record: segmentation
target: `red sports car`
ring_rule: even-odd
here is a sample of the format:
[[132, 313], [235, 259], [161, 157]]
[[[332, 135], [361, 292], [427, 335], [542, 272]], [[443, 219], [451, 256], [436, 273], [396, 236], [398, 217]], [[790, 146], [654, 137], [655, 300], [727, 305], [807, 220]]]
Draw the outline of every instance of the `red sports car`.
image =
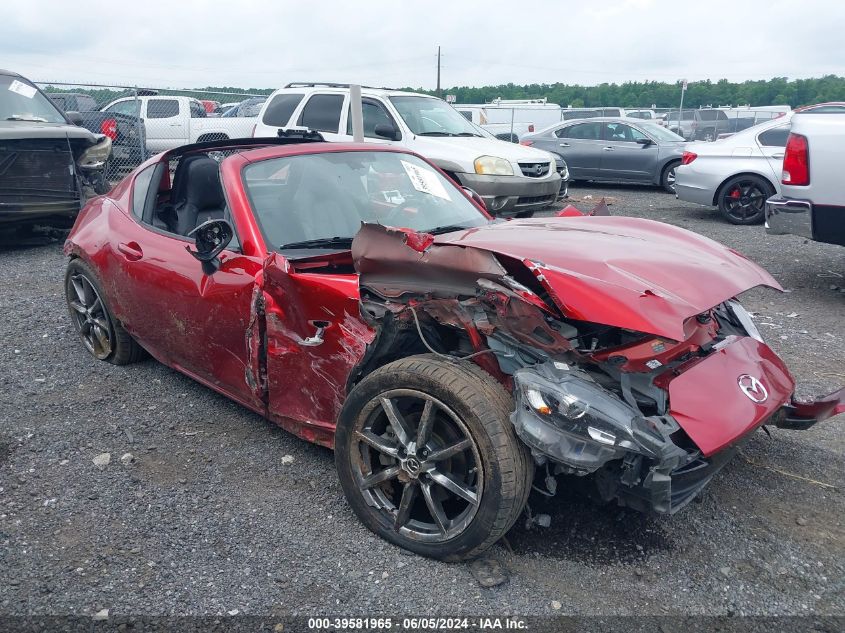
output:
[[454, 561], [475, 556], [502, 537], [524, 509], [538, 465], [548, 486], [548, 475], [590, 475], [603, 499], [638, 509], [672, 514], [693, 499], [754, 430], [765, 424], [799, 430], [845, 410], [845, 389], [814, 402], [793, 401], [794, 380], [734, 296], [756, 285], [780, 288], [770, 274], [732, 250], [696, 234], [650, 220], [566, 212], [560, 217], [503, 221], [490, 218], [479, 199], [418, 155], [386, 146], [323, 143], [305, 136], [205, 143], [180, 148], [149, 159], [106, 196], [95, 198], [83, 209], [67, 241], [66, 295], [70, 313], [87, 350], [98, 359], [124, 365], [147, 353], [306, 439], [335, 449], [338, 474], [350, 505], [367, 527], [392, 542], [426, 556]]

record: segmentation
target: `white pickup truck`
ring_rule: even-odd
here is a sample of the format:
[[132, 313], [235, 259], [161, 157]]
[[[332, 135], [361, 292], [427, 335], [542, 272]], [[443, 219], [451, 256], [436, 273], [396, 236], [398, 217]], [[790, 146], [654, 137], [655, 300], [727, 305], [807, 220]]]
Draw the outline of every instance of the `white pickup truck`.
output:
[[145, 125], [147, 149], [151, 152], [158, 152], [197, 142], [250, 137], [254, 126], [254, 119], [233, 117], [207, 117], [205, 109], [200, 101], [190, 97], [154, 95], [150, 96], [127, 97], [115, 100], [103, 107], [101, 111], [122, 113], [141, 117]]
[[812, 110], [796, 112], [791, 121], [791, 130], [786, 144], [781, 181], [781, 194], [770, 198], [766, 204], [766, 229], [769, 234], [794, 234], [817, 241], [845, 246], [845, 186], [842, 181], [845, 170], [845, 112], [836, 107], [814, 106]]

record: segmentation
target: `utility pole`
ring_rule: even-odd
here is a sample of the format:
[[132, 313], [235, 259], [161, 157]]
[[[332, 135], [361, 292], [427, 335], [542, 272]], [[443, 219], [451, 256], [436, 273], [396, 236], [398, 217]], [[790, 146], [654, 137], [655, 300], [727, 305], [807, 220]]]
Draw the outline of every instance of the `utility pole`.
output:
[[438, 44], [437, 57], [437, 74], [436, 91], [438, 97], [442, 98], [441, 89], [441, 48]]

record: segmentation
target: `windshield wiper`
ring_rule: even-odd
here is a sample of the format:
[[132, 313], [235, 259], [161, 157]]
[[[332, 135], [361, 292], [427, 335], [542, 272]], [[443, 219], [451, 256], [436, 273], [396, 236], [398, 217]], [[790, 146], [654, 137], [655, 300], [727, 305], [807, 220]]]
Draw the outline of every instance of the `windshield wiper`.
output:
[[334, 247], [347, 248], [351, 247], [352, 237], [342, 237], [336, 236], [334, 237], [321, 238], [289, 243], [281, 245], [278, 249], [298, 249], [321, 248], [321, 247], [328, 248]]
[[5, 121], [15, 121], [38, 122], [47, 122], [47, 119], [37, 117], [33, 118], [29, 118], [18, 115], [13, 115], [6, 118]]
[[478, 134], [470, 132], [459, 132], [461, 133], [453, 134], [453, 136], [466, 137], [483, 137], [479, 134]]
[[447, 132], [439, 131], [429, 131], [425, 132], [421, 132], [416, 135], [421, 136], [445, 136], [447, 137], [456, 136], [455, 134]]
[[437, 235], [455, 231], [464, 230], [471, 227], [454, 224], [456, 225], [444, 225], [432, 228], [425, 231], [425, 232], [433, 235]]

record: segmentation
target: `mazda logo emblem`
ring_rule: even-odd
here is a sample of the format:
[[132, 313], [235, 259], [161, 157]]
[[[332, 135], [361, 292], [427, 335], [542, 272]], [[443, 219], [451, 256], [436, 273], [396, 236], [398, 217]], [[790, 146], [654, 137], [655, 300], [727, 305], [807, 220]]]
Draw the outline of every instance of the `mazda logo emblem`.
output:
[[759, 379], [747, 374], [739, 375], [738, 384], [742, 392], [751, 400], [756, 403], [761, 403], [767, 400], [768, 396], [768, 393], [765, 387]]

